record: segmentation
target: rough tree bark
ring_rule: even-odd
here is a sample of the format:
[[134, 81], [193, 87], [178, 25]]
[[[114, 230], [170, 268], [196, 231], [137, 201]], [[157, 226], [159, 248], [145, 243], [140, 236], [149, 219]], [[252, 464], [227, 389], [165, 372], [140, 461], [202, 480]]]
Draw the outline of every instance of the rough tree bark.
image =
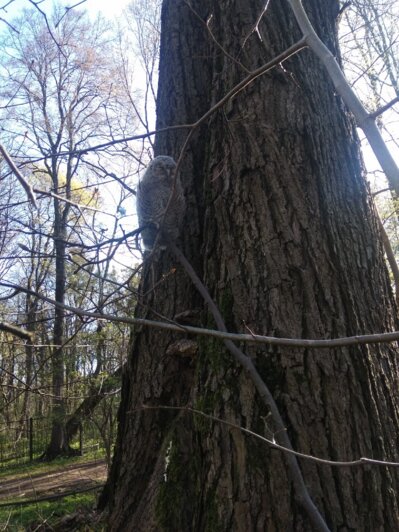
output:
[[[42, 457], [43, 460], [52, 460], [63, 455], [73, 455], [77, 452], [70, 447], [66, 429], [66, 420], [65, 375], [65, 352], [63, 348], [65, 321], [65, 310], [61, 307], [55, 307], [53, 331], [52, 366], [52, 390], [51, 433], [50, 440]], [[67, 224], [69, 209], [68, 203], [62, 208], [59, 200], [54, 198], [54, 227], [53, 231], [55, 256], [55, 300], [61, 304], [65, 304], [66, 284], [66, 256]], [[54, 156], [51, 177], [55, 192], [59, 194], [59, 184], [57, 162]], [[70, 185], [71, 181], [70, 164], [68, 163], [66, 175], [66, 195], [70, 197]]]
[[[231, 332], [246, 330], [282, 337], [325, 338], [392, 330], [397, 324], [374, 211], [362, 173], [356, 132], [340, 98], [336, 96], [321, 64], [308, 49], [257, 80], [215, 114], [190, 142], [181, 168], [188, 206], [184, 234], [179, 245], [213, 295]], [[157, 330], [137, 329], [123, 384], [119, 434], [111, 474], [100, 504], [110, 507], [110, 530], [199, 530], [282, 530], [309, 531], [312, 525], [297, 503], [282, 454], [237, 431], [186, 414], [160, 410], [140, 410], [141, 405], [191, 405], [272, 438], [273, 424], [249, 380], [218, 341], [199, 339], [197, 357], [187, 360], [174, 353], [175, 336]], [[398, 369], [395, 346], [382, 345], [320, 350], [244, 346], [276, 398], [295, 449], [326, 458], [344, 461], [364, 456], [398, 461]], [[163, 8], [158, 114], [158, 127], [195, 121], [247, 74], [213, 42], [204, 25], [183, 0], [165, 0]], [[394, 530], [399, 528], [398, 471], [384, 468], [332, 468], [301, 460], [300, 464], [311, 496], [333, 530]], [[301, 38], [286, 1], [271, 3], [256, 32], [252, 31], [264, 4], [264, 0], [191, 1], [203, 21], [211, 14], [212, 33], [227, 52], [253, 70]], [[151, 308], [171, 319], [183, 311], [201, 309], [199, 324], [214, 327], [213, 321], [180, 266], [166, 250], [157, 261], [147, 264], [141, 286], [147, 306], [138, 308], [137, 313], [151, 315]], [[336, 54], [337, 0], [303, 2], [319, 35]], [[178, 156], [187, 132], [159, 134], [155, 153]]]

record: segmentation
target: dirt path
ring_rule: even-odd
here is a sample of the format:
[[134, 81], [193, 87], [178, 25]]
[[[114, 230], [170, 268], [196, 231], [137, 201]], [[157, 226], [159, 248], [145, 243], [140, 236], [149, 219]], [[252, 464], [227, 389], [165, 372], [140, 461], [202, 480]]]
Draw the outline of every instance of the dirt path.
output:
[[107, 473], [105, 462], [101, 461], [94, 461], [83, 464], [74, 464], [67, 467], [61, 471], [50, 472], [15, 478], [9, 480], [5, 479], [0, 479], [0, 502], [12, 500], [17, 501], [20, 499], [34, 499], [76, 490], [76, 491], [100, 485], [105, 482]]

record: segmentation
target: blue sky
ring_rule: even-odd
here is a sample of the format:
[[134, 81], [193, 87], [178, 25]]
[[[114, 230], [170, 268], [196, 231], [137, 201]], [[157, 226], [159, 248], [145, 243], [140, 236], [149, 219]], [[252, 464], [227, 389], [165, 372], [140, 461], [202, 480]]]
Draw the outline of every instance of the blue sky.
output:
[[[118, 16], [121, 14], [122, 10], [131, 0], [88, 0], [82, 6], [94, 13], [101, 12], [105, 16], [109, 17]], [[68, 4], [71, 5], [71, 3]]]
[[[91, 12], [94, 15], [100, 12], [105, 16], [110, 18], [119, 16], [124, 8], [129, 2], [131, 0], [86, 0], [80, 7], [85, 8]], [[14, 17], [18, 16], [23, 8], [33, 8], [33, 5], [27, 0], [14, 0], [9, 6], [4, 9], [1, 9], [7, 2], [7, 0], [0, 0], [0, 17], [1, 18], [7, 21], [11, 21]], [[47, 13], [49, 13], [53, 4], [53, 0], [43, 0], [40, 4], [40, 8]], [[61, 5], [70, 6], [77, 4], [79, 0], [60, 1]]]

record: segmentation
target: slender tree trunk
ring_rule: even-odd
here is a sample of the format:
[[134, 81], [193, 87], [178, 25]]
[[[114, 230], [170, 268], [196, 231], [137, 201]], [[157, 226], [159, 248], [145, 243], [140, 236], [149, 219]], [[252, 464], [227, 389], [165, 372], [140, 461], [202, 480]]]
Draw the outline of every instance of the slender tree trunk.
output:
[[102, 382], [94, 386], [92, 386], [88, 396], [83, 400], [74, 412], [69, 418], [66, 424], [67, 441], [70, 442], [76, 435], [79, 429], [80, 424], [85, 420], [90, 418], [96, 408], [103, 399], [117, 388], [120, 386], [120, 378], [122, 371], [122, 367], [119, 367], [114, 373], [110, 375]]
[[[397, 326], [393, 316], [394, 303], [383, 258], [376, 216], [365, 185], [354, 127], [318, 60], [307, 49], [258, 79], [211, 117], [205, 129], [198, 131], [190, 143], [181, 168], [188, 206], [184, 234], [179, 244], [218, 305], [230, 331], [249, 330], [280, 337], [325, 338], [388, 331]], [[235, 364], [221, 343], [206, 339], [198, 340], [198, 356], [193, 360], [182, 359], [173, 347], [177, 337], [157, 330], [137, 329], [123, 383], [118, 440], [109, 481], [100, 504], [110, 506], [110, 530], [308, 531], [313, 528], [295, 497], [283, 454], [236, 430], [180, 412], [141, 409], [143, 404], [192, 406], [273, 439], [273, 422], [245, 372]], [[398, 461], [398, 370], [396, 346], [379, 345], [317, 350], [243, 346], [273, 393], [295, 449], [331, 460], [350, 460], [364, 456]], [[165, 0], [163, 9], [160, 77], [158, 105], [158, 127], [195, 121], [246, 75], [232, 57], [254, 70], [301, 37], [286, 2], [271, 2], [256, 32], [252, 31], [265, 2], [248, 0], [190, 3], [198, 10], [197, 17], [183, 0]], [[394, 469], [369, 467], [335, 468], [301, 460], [300, 464], [309, 492], [332, 530], [398, 530], [398, 472]], [[145, 268], [141, 288], [149, 308], [171, 319], [184, 310], [202, 309], [201, 325], [214, 328], [212, 319], [182, 270], [167, 251]], [[321, 38], [336, 53], [335, 19], [339, 2], [310, 0], [303, 2]], [[178, 157], [186, 132], [159, 134], [155, 152]], [[199, 17], [209, 21], [213, 34], [230, 57], [214, 44]]]
[[[65, 393], [65, 370], [64, 351], [62, 346], [64, 341], [64, 330], [65, 312], [63, 308], [56, 306], [55, 311], [53, 334], [52, 371], [52, 423], [51, 438], [43, 457], [45, 460], [51, 460], [61, 455], [74, 453], [69, 446], [65, 427], [67, 414], [66, 410]], [[66, 237], [66, 227], [64, 218], [62, 215], [59, 200], [54, 199], [54, 211], [55, 217], [54, 228], [55, 264], [55, 299], [57, 303], [65, 304], [66, 279], [65, 264], [66, 247], [65, 245]]]
[[[20, 415], [20, 426], [22, 431], [26, 423], [26, 419], [31, 416], [31, 397], [32, 393], [31, 388], [33, 381], [33, 369], [34, 351], [30, 341], [25, 346], [25, 379], [26, 388], [23, 395], [23, 400]], [[27, 323], [25, 329], [31, 333], [35, 333], [36, 314], [38, 306], [36, 297], [33, 301], [31, 296], [27, 295], [26, 299], [25, 314]], [[28, 288], [30, 288], [30, 284], [28, 284]]]

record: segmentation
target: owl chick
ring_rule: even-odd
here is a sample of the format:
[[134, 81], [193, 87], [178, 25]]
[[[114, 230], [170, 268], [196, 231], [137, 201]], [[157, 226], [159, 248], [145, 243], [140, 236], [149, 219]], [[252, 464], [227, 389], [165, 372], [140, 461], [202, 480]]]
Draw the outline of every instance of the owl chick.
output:
[[145, 227], [142, 232], [142, 237], [145, 248], [149, 250], [153, 248], [158, 232], [160, 232], [158, 243], [165, 246], [162, 234], [166, 235], [169, 239], [176, 241], [179, 235], [185, 208], [185, 202], [182, 188], [179, 176], [175, 179], [175, 174], [176, 164], [173, 158], [168, 156], [157, 156], [150, 163], [143, 177], [138, 185], [136, 198], [138, 219], [140, 227]]

